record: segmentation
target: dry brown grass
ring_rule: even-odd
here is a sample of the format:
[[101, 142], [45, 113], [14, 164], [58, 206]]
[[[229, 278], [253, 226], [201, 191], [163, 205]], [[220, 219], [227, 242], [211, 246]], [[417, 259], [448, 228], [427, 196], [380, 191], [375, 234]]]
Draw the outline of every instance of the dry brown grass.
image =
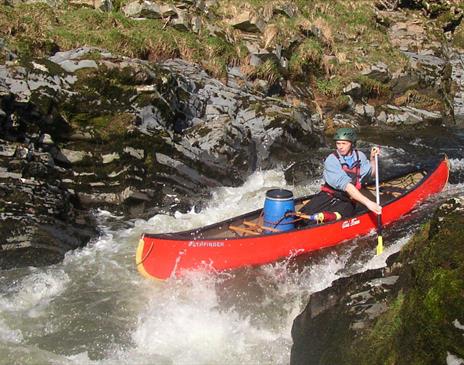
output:
[[279, 32], [279, 30], [277, 26], [273, 24], [266, 26], [262, 37], [263, 43], [263, 47], [267, 49], [271, 49], [275, 46], [275, 42], [278, 36]]
[[322, 18], [318, 17], [312, 24], [312, 28], [316, 28], [319, 33], [320, 31], [320, 39], [325, 46], [331, 49], [334, 43], [333, 33], [331, 25], [325, 20]]

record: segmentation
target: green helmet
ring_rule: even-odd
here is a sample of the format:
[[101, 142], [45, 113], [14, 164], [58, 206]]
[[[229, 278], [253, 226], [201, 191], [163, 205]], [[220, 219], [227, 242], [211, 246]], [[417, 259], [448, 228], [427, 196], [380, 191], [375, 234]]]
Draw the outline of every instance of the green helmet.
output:
[[356, 131], [352, 128], [339, 128], [336, 132], [333, 137], [333, 140], [338, 141], [349, 141], [353, 143], [354, 144], [357, 140], [357, 135]]

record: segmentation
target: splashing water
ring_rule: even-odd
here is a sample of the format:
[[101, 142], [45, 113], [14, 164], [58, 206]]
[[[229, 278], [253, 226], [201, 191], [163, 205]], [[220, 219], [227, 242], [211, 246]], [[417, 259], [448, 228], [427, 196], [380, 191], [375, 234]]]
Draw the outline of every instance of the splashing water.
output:
[[[356, 241], [311, 257], [299, 266], [292, 258], [267, 265], [214, 274], [197, 271], [188, 272], [184, 277], [160, 283], [149, 281], [139, 276], [135, 267], [135, 250], [140, 234], [146, 231], [155, 233], [190, 229], [238, 215], [262, 205], [266, 190], [275, 187], [289, 188], [298, 196], [316, 192], [321, 182], [317, 181], [305, 186], [288, 186], [282, 173], [278, 171], [260, 171], [251, 176], [242, 187], [234, 188], [223, 187], [214, 191], [212, 199], [202, 212], [176, 213], [174, 217], [166, 215], [157, 215], [146, 221], [135, 220], [130, 228], [114, 231], [104, 225], [109, 216], [108, 212], [99, 212], [104, 234], [87, 247], [68, 254], [63, 263], [46, 268], [29, 268], [0, 272], [0, 364], [170, 364], [288, 364], [292, 342], [290, 333], [293, 320], [304, 308], [311, 293], [324, 289], [337, 278], [370, 268], [382, 267], [388, 255], [400, 249], [408, 239], [416, 227], [410, 228], [386, 247], [384, 254], [375, 258], [369, 250], [353, 260], [360, 246]], [[463, 160], [451, 160], [452, 171], [462, 171]], [[462, 192], [463, 188], [454, 185], [450, 188]]]

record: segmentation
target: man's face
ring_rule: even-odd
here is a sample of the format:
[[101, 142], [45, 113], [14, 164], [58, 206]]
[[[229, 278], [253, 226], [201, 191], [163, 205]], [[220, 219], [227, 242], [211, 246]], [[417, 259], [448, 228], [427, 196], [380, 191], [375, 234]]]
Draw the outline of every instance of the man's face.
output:
[[338, 152], [343, 156], [345, 156], [349, 154], [351, 150], [352, 144], [351, 142], [347, 141], [336, 141], [336, 147]]

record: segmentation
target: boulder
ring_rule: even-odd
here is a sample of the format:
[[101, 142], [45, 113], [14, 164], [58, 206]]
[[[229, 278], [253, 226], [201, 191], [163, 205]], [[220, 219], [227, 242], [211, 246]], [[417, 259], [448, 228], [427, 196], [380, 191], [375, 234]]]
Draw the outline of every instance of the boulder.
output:
[[145, 1], [141, 2], [137, 0], [129, 3], [122, 8], [124, 15], [128, 17], [139, 18], [147, 18], [158, 19], [162, 17], [162, 12], [159, 5], [153, 2], [149, 1]]
[[359, 83], [353, 82], [352, 82], [344, 88], [343, 89], [343, 93], [357, 99], [361, 97], [363, 93], [362, 87]]
[[425, 127], [431, 125], [440, 125], [443, 121], [443, 115], [439, 112], [429, 111], [408, 106], [400, 107], [392, 105], [385, 105], [383, 112], [385, 113], [380, 113], [376, 120], [380, 123], [383, 123], [390, 126], [418, 126]]
[[361, 74], [379, 82], [386, 83], [390, 81], [391, 77], [391, 75], [386, 64], [382, 63], [378, 63], [375, 65], [370, 66], [362, 71]]
[[68, 4], [71, 5], [84, 6], [93, 8], [105, 11], [110, 11], [113, 9], [113, 5], [111, 0], [68, 0]]
[[240, 30], [245, 32], [256, 33], [262, 33], [265, 27], [265, 23], [263, 19], [258, 15], [254, 14], [249, 11], [245, 11], [230, 20], [229, 22], [232, 27]]

